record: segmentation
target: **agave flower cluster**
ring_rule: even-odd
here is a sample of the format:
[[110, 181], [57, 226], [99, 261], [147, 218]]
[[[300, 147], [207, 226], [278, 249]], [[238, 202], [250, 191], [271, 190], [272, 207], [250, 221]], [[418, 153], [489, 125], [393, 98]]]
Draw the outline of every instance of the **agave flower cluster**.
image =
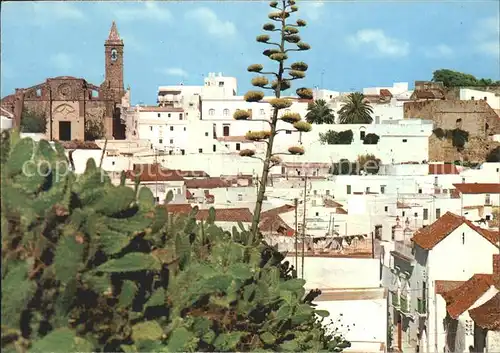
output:
[[[299, 33], [299, 29], [306, 26], [306, 21], [299, 19], [293, 22], [290, 18], [298, 9], [295, 0], [281, 0], [279, 1], [272, 1], [268, 4], [272, 9], [268, 16], [270, 22], [263, 24], [264, 33], [257, 36], [256, 41], [268, 45], [262, 54], [270, 60], [271, 69], [266, 70], [262, 64], [253, 64], [248, 67], [248, 72], [256, 73], [251, 82], [256, 89], [247, 92], [244, 97], [245, 101], [256, 103], [265, 103], [271, 106], [271, 116], [263, 121], [269, 124], [269, 129], [262, 131], [252, 131], [247, 133], [245, 139], [267, 143], [267, 150], [264, 158], [257, 157], [255, 151], [248, 149], [240, 151], [241, 156], [261, 159], [264, 165], [262, 173], [261, 182], [252, 224], [252, 233], [256, 235], [265, 187], [270, 169], [282, 161], [276, 155], [281, 154], [304, 155], [304, 148], [300, 146], [291, 146], [286, 153], [273, 153], [273, 147], [274, 139], [277, 134], [286, 130], [276, 128], [279, 121], [291, 124], [296, 132], [303, 133], [311, 131], [311, 125], [307, 122], [302, 120], [300, 114], [293, 112], [282, 112], [293, 105], [294, 98], [282, 96], [283, 92], [291, 88], [293, 81], [305, 78], [308, 65], [304, 62], [300, 61], [288, 63], [289, 56], [295, 52], [306, 51], [310, 49], [310, 45], [302, 41]], [[300, 99], [312, 100], [313, 96], [312, 90], [305, 87], [298, 87], [295, 92]], [[248, 120], [252, 119], [250, 112], [239, 110], [233, 114], [234, 120]], [[265, 98], [264, 90], [269, 90], [273, 98]]]

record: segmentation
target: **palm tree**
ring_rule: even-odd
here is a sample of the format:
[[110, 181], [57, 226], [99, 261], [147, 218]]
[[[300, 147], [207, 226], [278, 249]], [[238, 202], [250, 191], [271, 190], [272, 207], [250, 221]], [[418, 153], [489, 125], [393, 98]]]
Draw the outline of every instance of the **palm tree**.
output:
[[338, 122], [341, 124], [370, 124], [373, 120], [370, 114], [373, 114], [373, 110], [370, 104], [365, 101], [365, 97], [362, 93], [356, 92], [348, 95], [346, 104], [338, 111]]
[[308, 104], [308, 112], [305, 117], [307, 122], [313, 124], [335, 124], [335, 118], [333, 110], [329, 108], [325, 100], [320, 99]]

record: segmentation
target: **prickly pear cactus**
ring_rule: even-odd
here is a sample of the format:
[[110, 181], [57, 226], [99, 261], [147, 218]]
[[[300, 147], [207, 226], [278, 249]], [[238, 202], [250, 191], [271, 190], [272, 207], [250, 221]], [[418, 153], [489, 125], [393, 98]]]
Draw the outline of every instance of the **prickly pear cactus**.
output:
[[327, 312], [315, 310], [311, 302], [319, 293], [305, 293], [303, 280], [293, 278], [288, 264], [282, 264], [283, 256], [264, 243], [248, 244], [249, 232], [242, 227], [226, 233], [214, 223], [214, 209], [206, 222], [197, 223], [195, 218], [196, 208], [189, 216], [169, 217], [164, 206], [155, 206], [152, 193], [146, 188], [128, 188], [123, 181], [117, 186], [112, 185], [109, 177], [90, 160], [82, 176], [71, 173], [63, 148], [56, 144], [54, 148], [46, 141], [34, 142], [28, 138], [23, 139], [14, 131], [3, 140], [1, 174], [2, 278], [2, 352], [62, 352], [72, 351], [129, 352], [152, 351], [168, 352], [189, 351], [339, 351], [350, 345], [339, 335], [328, 335], [318, 317], [327, 316]]

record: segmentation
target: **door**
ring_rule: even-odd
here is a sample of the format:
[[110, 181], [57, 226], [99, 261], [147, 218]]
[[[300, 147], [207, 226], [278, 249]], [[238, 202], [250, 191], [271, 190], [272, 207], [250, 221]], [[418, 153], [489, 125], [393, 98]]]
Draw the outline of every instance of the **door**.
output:
[[62, 141], [71, 141], [71, 122], [67, 121], [60, 121], [59, 124], [59, 140]]

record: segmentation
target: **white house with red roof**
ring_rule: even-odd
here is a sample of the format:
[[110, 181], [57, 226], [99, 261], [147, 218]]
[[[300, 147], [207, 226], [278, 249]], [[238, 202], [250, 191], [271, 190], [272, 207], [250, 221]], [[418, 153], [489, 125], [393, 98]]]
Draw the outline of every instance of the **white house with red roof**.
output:
[[417, 231], [410, 240], [396, 241], [395, 250], [391, 252], [391, 273], [383, 273], [383, 283], [390, 289], [392, 308], [388, 311], [393, 327], [392, 346], [399, 351], [413, 351], [418, 347], [420, 352], [442, 352], [446, 344], [443, 321], [446, 317], [446, 307], [438, 304], [437, 281], [466, 281], [476, 273], [493, 273], [492, 256], [500, 252], [499, 234], [477, 226], [465, 218], [448, 212], [432, 224]]

